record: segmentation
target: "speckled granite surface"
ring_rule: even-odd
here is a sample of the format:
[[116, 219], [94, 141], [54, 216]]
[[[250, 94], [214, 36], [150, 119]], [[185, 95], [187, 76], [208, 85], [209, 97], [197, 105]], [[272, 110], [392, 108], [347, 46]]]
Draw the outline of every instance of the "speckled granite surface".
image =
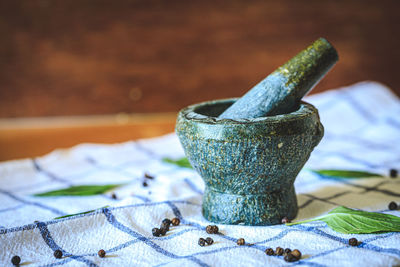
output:
[[227, 224], [267, 225], [280, 223], [283, 217], [295, 218], [297, 211], [297, 203], [293, 184], [297, 175], [309, 157], [312, 150], [319, 142], [323, 135], [323, 128], [320, 122], [317, 110], [311, 105], [303, 102], [298, 110], [288, 114], [252, 119], [245, 119], [233, 120], [216, 118], [220, 113], [235, 101], [234, 99], [223, 100], [200, 103], [184, 109], [178, 115], [176, 131], [188, 158], [192, 165], [205, 181], [206, 189], [203, 198], [203, 215], [210, 221]]

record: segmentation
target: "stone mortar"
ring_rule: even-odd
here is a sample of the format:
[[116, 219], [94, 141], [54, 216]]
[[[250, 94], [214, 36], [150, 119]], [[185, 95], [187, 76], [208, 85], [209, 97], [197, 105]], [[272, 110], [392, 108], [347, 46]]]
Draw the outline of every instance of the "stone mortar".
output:
[[176, 131], [187, 157], [194, 169], [198, 172], [205, 182], [206, 187], [204, 192], [202, 208], [204, 217], [208, 220], [216, 223], [229, 224], [260, 225], [268, 225], [279, 224], [284, 216], [292, 220], [297, 214], [298, 209], [294, 183], [296, 177], [308, 159], [313, 149], [320, 141], [323, 135], [323, 127], [320, 121], [317, 109], [310, 104], [302, 101], [299, 110], [287, 114], [249, 119], [221, 119], [217, 118], [220, 114], [236, 101], [236, 99], [225, 99], [196, 104], [185, 108], [179, 112], [176, 125]]

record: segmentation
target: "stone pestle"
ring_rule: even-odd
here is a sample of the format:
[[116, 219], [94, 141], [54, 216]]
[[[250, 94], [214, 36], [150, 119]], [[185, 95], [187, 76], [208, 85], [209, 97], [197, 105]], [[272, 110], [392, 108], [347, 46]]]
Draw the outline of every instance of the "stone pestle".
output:
[[333, 66], [338, 61], [338, 54], [334, 47], [324, 38], [320, 38], [276, 70], [255, 86], [222, 113], [218, 118], [233, 119], [246, 119], [290, 113], [298, 109], [302, 97], [308, 93], [323, 77]]

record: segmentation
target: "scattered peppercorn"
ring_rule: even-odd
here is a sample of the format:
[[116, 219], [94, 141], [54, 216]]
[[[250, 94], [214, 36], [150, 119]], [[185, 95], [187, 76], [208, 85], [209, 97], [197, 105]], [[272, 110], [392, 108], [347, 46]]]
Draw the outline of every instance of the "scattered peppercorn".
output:
[[143, 184], [142, 182], [143, 187], [147, 187], [148, 185], [148, 183], [144, 181]]
[[162, 220], [162, 224], [166, 224], [170, 225], [172, 222], [170, 219], [166, 218]]
[[99, 257], [104, 258], [106, 254], [106, 252], [102, 249], [98, 251], [98, 255]]
[[209, 234], [217, 234], [219, 230], [217, 226], [215, 225], [208, 225], [206, 228], [206, 232]]
[[396, 204], [393, 200], [392, 202], [390, 202], [388, 206], [389, 210], [397, 210], [398, 208], [397, 202]]
[[297, 258], [293, 255], [290, 253], [289, 253], [284, 256], [284, 260], [287, 262], [294, 262], [298, 260], [298, 258]]
[[159, 228], [153, 228], [152, 231], [153, 236], [158, 237], [161, 235], [161, 232]]
[[245, 244], [245, 242], [244, 238], [239, 238], [237, 241], [237, 245], [241, 246]]
[[180, 219], [178, 218], [173, 218], [171, 221], [172, 225], [174, 226], [178, 226], [180, 223]]
[[265, 253], [269, 256], [275, 255], [274, 254], [274, 250], [271, 248], [267, 248], [265, 251]]
[[290, 248], [286, 248], [284, 251], [285, 254], [287, 254], [291, 253], [291, 249]]
[[117, 197], [115, 193], [112, 193], [111, 198], [113, 199], [117, 199]]
[[353, 246], [357, 246], [358, 244], [358, 240], [355, 238], [350, 238], [348, 242], [349, 244], [349, 245]]
[[163, 228], [160, 228], [160, 232], [161, 236], [165, 236], [167, 232], [167, 229]]
[[58, 259], [61, 259], [63, 255], [62, 251], [60, 250], [55, 250], [54, 253], [54, 257]]
[[392, 178], [396, 178], [398, 175], [398, 171], [395, 169], [390, 169], [390, 177]]
[[275, 254], [280, 256], [283, 255], [284, 251], [284, 249], [280, 247], [277, 247], [275, 251]]
[[281, 221], [282, 224], [290, 223], [291, 222], [289, 218], [285, 217], [283, 217]]
[[214, 242], [214, 241], [211, 237], [207, 237], [205, 240], [208, 245], [212, 245]]
[[150, 179], [154, 179], [154, 176], [151, 175], [147, 173], [145, 173], [144, 176], [145, 178]]
[[18, 256], [13, 256], [11, 260], [12, 264], [16, 266], [18, 266], [20, 264], [21, 260], [22, 259]]
[[207, 241], [203, 238], [199, 238], [198, 244], [201, 246], [205, 246], [206, 242]]
[[294, 249], [291, 253], [292, 255], [298, 259], [300, 259], [302, 255], [301, 253], [298, 249]]
[[162, 223], [160, 227], [160, 229], [166, 229], [164, 230], [169, 231], [169, 228], [171, 226], [167, 223]]

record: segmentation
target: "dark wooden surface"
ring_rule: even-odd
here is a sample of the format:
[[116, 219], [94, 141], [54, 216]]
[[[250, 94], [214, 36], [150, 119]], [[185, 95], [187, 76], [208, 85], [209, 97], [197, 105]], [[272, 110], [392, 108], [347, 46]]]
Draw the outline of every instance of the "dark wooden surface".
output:
[[374, 80], [384, 83], [400, 94], [400, 78], [398, 65], [400, 61], [399, 14], [400, 1], [394, 0], [367, 1], [361, 0], [336, 1], [331, 0], [283, 1], [186, 1], [170, 0], [166, 1], [90, 0], [73, 1], [47, 0], [0, 0], [0, 117], [18, 117], [72, 115], [176, 111], [189, 104], [200, 101], [241, 95], [276, 68], [319, 37], [326, 37], [339, 51], [340, 61], [324, 80], [315, 88], [314, 92], [347, 85], [364, 80]]

